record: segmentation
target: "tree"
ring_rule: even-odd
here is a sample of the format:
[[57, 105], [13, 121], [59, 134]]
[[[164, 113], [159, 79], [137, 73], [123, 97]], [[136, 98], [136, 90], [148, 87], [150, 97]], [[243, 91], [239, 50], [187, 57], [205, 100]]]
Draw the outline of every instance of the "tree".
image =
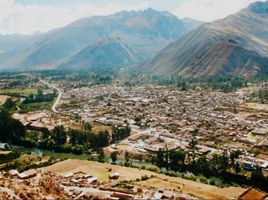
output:
[[84, 125], [84, 129], [87, 131], [91, 131], [92, 129], [92, 125], [90, 123], [86, 122]]
[[201, 156], [203, 157], [199, 157], [196, 162], [195, 165], [195, 171], [197, 171], [197, 172], [202, 174], [206, 176], [210, 174], [210, 171], [208, 162], [205, 156]]
[[105, 157], [103, 149], [100, 149], [98, 155], [98, 162], [104, 162]]
[[186, 157], [186, 153], [182, 151], [171, 150], [169, 153], [170, 168], [173, 170], [177, 171], [177, 170], [184, 165], [185, 157]]
[[112, 135], [112, 141], [113, 143], [124, 139], [128, 137], [130, 135], [131, 129], [129, 126], [122, 126], [118, 127], [114, 126], [113, 128]]
[[69, 132], [70, 143], [73, 145], [79, 144], [78, 143], [78, 138], [80, 133], [79, 132], [79, 131], [71, 129]]
[[127, 150], [125, 153], [125, 162], [128, 163], [129, 161], [129, 155]]
[[43, 127], [41, 131], [42, 133], [42, 139], [48, 139], [50, 134], [50, 133], [48, 129], [44, 127], [44, 129]]
[[57, 146], [65, 144], [67, 139], [67, 135], [65, 131], [63, 126], [58, 126], [54, 128], [53, 132], [52, 137], [54, 141]]
[[195, 158], [195, 154], [197, 142], [196, 136], [194, 134], [196, 133], [193, 133], [193, 134], [189, 143], [189, 146], [192, 151], [192, 161], [194, 164]]
[[159, 149], [158, 153], [157, 151], [156, 161], [156, 165], [161, 168], [162, 167], [164, 167], [165, 166], [164, 153], [162, 149]]
[[260, 167], [256, 167], [256, 168], [251, 174], [250, 180], [253, 185], [261, 188], [265, 188], [267, 186], [266, 183], [267, 182], [264, 175], [263, 175], [262, 171]]
[[100, 131], [98, 135], [98, 139], [99, 147], [101, 147], [108, 146], [110, 138], [110, 135], [108, 131], [107, 130], [105, 131]]
[[111, 158], [113, 163], [115, 163], [117, 160], [117, 156], [118, 152], [114, 151], [113, 153], [112, 151], [110, 158]]
[[4, 142], [8, 142], [14, 144], [21, 144], [21, 140], [25, 137], [26, 131], [26, 129], [23, 124], [19, 121], [12, 118], [9, 112], [5, 109], [0, 109], [0, 141]]
[[225, 152], [221, 155], [219, 155], [215, 154], [210, 162], [210, 168], [211, 172], [215, 174], [215, 175], [224, 176], [226, 175], [227, 169], [228, 169], [230, 165], [229, 164], [229, 158], [227, 157], [227, 153]]
[[16, 105], [12, 100], [11, 98], [7, 98], [3, 106], [5, 107], [3, 108], [10, 110], [8, 109], [12, 109], [16, 107]]
[[235, 160], [239, 158], [239, 155], [241, 155], [241, 151], [237, 150], [233, 151], [230, 153], [230, 158], [232, 167], [236, 166], [235, 165]]
[[37, 94], [35, 97], [34, 101], [37, 102], [42, 102], [44, 99], [44, 95], [42, 90], [38, 89]]

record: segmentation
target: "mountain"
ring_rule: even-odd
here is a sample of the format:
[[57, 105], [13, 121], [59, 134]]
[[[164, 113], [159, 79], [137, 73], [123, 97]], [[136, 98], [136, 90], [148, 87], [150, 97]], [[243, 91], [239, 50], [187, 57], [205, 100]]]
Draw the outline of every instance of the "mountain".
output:
[[119, 38], [122, 43], [127, 44], [130, 49], [136, 54], [138, 55], [139, 61], [143, 61], [152, 57], [171, 42], [176, 40], [200, 24], [191, 22], [191, 23], [180, 20], [175, 16], [167, 12], [162, 12], [151, 9], [141, 11], [124, 11], [108, 16], [97, 16], [81, 19], [61, 28], [57, 29], [41, 34], [24, 44], [22, 49], [15, 49], [6, 53], [6, 58], [1, 60], [0, 68], [1, 66], [5, 66], [22, 69], [27, 69], [54, 68], [71, 57], [76, 53], [92, 45], [106, 37]]
[[15, 48], [17, 48], [22, 44], [28, 39], [31, 37], [29, 36], [23, 35], [19, 35], [16, 34], [12, 35], [0, 35], [0, 54], [2, 54], [6, 52], [10, 51]]
[[177, 74], [182, 76], [191, 77], [214, 76], [224, 75], [227, 76], [244, 75], [251, 76], [262, 73], [267, 71], [268, 39], [268, 1], [264, 2], [257, 2], [252, 4], [247, 8], [224, 19], [209, 23], [204, 24], [197, 29], [184, 36], [164, 49], [153, 58], [141, 66], [139, 66], [139, 70], [143, 72], [165, 75]]
[[59, 70], [70, 71], [77, 71], [75, 70], [83, 71], [91, 69], [96, 67], [107, 68], [112, 68], [126, 66], [138, 62], [140, 58], [125, 44], [120, 41], [119, 39], [115, 38], [105, 38], [98, 42], [97, 44], [88, 46], [69, 58], [59, 66]]

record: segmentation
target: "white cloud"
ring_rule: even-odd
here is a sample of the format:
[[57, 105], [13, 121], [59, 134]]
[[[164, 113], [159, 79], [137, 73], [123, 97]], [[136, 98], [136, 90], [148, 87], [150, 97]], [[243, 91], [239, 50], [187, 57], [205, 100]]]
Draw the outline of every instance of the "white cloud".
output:
[[148, 5], [145, 1], [135, 6], [119, 5], [112, 3], [105, 4], [105, 6], [97, 6], [89, 3], [85, 4], [68, 5], [54, 6], [50, 5], [44, 6], [32, 4], [30, 5], [24, 5], [18, 4], [13, 0], [0, 0], [0, 34], [11, 34], [15, 33], [24, 34], [31, 34], [39, 31], [43, 32], [66, 25], [78, 19], [94, 15], [106, 15], [114, 13], [122, 10], [143, 9], [148, 7]]
[[[0, 34], [11, 34], [15, 33], [24, 34], [31, 34], [39, 31], [42, 32], [64, 26], [78, 19], [94, 15], [108, 15], [123, 10], [131, 10], [144, 9], [150, 7], [154, 8], [156, 6], [159, 10], [159, 5], [163, 6], [163, 0], [140, 0], [135, 4], [131, 1], [127, 0], [123, 3], [115, 3], [116, 1], [108, 0], [109, 3], [95, 4], [89, 1], [89, 3], [65, 4], [48, 4], [44, 5], [32, 4], [19, 4], [14, 0], [0, 0]], [[257, 0], [171, 0], [165, 0], [167, 10], [170, 7], [171, 12], [179, 17], [188, 17], [204, 21], [210, 21], [225, 17], [230, 14], [234, 13], [247, 6]], [[176, 2], [179, 7], [174, 9]]]
[[226, 17], [226, 16], [237, 12], [242, 9], [247, 7], [250, 3], [257, 1], [255, 0], [184, 0], [179, 7], [179, 8], [174, 11], [174, 15], [175, 14], [179, 17], [188, 17], [204, 21], [211, 21]]

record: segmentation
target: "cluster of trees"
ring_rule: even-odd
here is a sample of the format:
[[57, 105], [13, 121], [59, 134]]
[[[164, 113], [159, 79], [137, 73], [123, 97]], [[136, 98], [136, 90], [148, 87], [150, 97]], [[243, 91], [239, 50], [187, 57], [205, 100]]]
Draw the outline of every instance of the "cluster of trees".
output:
[[259, 101], [263, 104], [267, 102], [268, 100], [268, 89], [263, 87], [264, 88], [262, 88], [258, 91], [253, 93], [252, 96], [258, 99], [259, 99]]
[[91, 130], [92, 126], [88, 123], [85, 123], [83, 130], [72, 130], [66, 131], [63, 126], [59, 126], [55, 127], [51, 134], [45, 127], [42, 131], [42, 139], [38, 145], [39, 148], [53, 150], [61, 152], [67, 152], [65, 153], [72, 152], [78, 154], [82, 153], [85, 149], [100, 149], [107, 146], [111, 143], [124, 139], [130, 135], [131, 130], [129, 126], [113, 127], [112, 136], [110, 134], [107, 130], [103, 131], [99, 131], [98, 133], [93, 133]]
[[112, 143], [114, 143], [118, 141], [122, 140], [128, 137], [129, 136], [131, 132], [131, 128], [128, 126], [118, 126], [120, 127], [113, 126], [112, 131]]
[[59, 126], [55, 127], [53, 131], [50, 133], [45, 127], [42, 131], [42, 139], [38, 144], [39, 148], [52, 150], [60, 152], [64, 152], [68, 153], [71, 152], [76, 154], [80, 154], [85, 150], [90, 148], [97, 149], [104, 147], [108, 145], [110, 140], [110, 135], [108, 131], [101, 131], [97, 133], [93, 133], [91, 130], [91, 126], [88, 122], [84, 124], [84, 129], [82, 130], [68, 130], [70, 131], [65, 130], [63, 126]]
[[7, 98], [4, 104], [3, 105], [4, 108], [8, 110], [10, 110], [16, 108], [16, 104], [11, 98]]
[[157, 154], [157, 155], [153, 161], [159, 168], [165, 168], [166, 170], [179, 171], [183, 172], [185, 171], [189, 171], [197, 175], [201, 175], [207, 177], [218, 177], [222, 178], [226, 182], [236, 182], [240, 184], [244, 184], [251, 185], [255, 186], [267, 191], [268, 179], [263, 175], [262, 171], [258, 166], [253, 172], [252, 170], [251, 175], [249, 178], [240, 173], [242, 170], [241, 166], [235, 161], [241, 153], [240, 151], [234, 151], [229, 154], [225, 152], [222, 154], [215, 154], [211, 159], [207, 159], [206, 156], [201, 156], [197, 158], [193, 155], [195, 151], [189, 152], [191, 153], [180, 150], [166, 150], [160, 149]]
[[44, 78], [45, 77], [50, 77], [52, 81], [53, 80], [63, 80], [71, 82], [77, 82], [73, 86], [76, 88], [85, 87], [89, 85], [109, 84], [116, 77], [117, 77], [118, 72], [119, 71], [112, 68], [106, 68], [102, 69], [98, 68], [91, 68], [90, 70], [81, 72], [74, 73], [70, 74], [68, 71], [62, 71], [60, 72], [56, 70], [45, 70], [47, 71], [34, 72]]
[[0, 140], [1, 142], [5, 142], [17, 145], [23, 143], [24, 137], [25, 139], [26, 130], [22, 123], [19, 121], [12, 118], [9, 112], [5, 109], [0, 109]]
[[53, 100], [56, 95], [55, 93], [47, 94], [43, 94], [43, 91], [39, 89], [38, 90], [36, 95], [32, 94], [28, 95], [23, 102], [23, 104], [36, 103], [45, 102], [49, 102], [53, 101]]
[[173, 150], [168, 151], [168, 150], [163, 151], [165, 150], [160, 149], [157, 154], [157, 155], [155, 159], [155, 163], [158, 167], [163, 168], [170, 169], [174, 171], [178, 171], [182, 169], [184, 169], [186, 154], [186, 153], [180, 150], [179, 151]]

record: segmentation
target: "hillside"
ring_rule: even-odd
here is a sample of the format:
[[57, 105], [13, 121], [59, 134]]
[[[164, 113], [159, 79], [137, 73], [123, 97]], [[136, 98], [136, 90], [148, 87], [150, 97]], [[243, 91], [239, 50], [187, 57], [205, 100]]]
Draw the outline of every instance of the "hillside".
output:
[[119, 38], [124, 43], [139, 57], [140, 62], [152, 57], [172, 41], [176, 40], [200, 24], [199, 22], [179, 20], [177, 17], [167, 12], [162, 12], [151, 9], [141, 11], [124, 11], [108, 16], [98, 16], [81, 19], [72, 23], [65, 27], [57, 29], [41, 34], [37, 37], [31, 38], [28, 42], [23, 44], [23, 49], [15, 48], [5, 54], [1, 60], [0, 67], [4, 67], [22, 69], [43, 69], [54, 68], [64, 61], [68, 60], [72, 56], [76, 53], [89, 46], [94, 45], [99, 41], [107, 37]]
[[85, 48], [77, 53], [61, 64], [58, 69], [63, 70], [71, 71], [82, 70], [82, 71], [91, 69], [97, 67], [106, 68], [119, 67], [123, 67], [137, 62], [140, 58], [136, 55], [132, 51], [127, 45], [123, 44], [120, 40], [112, 38], [106, 38], [95, 44]]
[[[266, 59], [263, 57], [266, 57], [268, 53], [268, 13], [267, 8], [268, 2], [259, 2], [251, 4], [248, 8], [242, 10], [239, 12], [224, 19], [202, 25], [202, 26], [186, 35], [177, 41], [172, 43], [158, 54], [152, 59], [141, 66], [138, 67], [141, 72], [147, 72], [158, 74], [171, 74], [175, 73], [184, 76], [193, 76], [197, 77], [204, 76], [233, 75], [240, 75], [245, 74], [250, 76], [265, 72]], [[228, 44], [230, 40], [232, 44]]]

